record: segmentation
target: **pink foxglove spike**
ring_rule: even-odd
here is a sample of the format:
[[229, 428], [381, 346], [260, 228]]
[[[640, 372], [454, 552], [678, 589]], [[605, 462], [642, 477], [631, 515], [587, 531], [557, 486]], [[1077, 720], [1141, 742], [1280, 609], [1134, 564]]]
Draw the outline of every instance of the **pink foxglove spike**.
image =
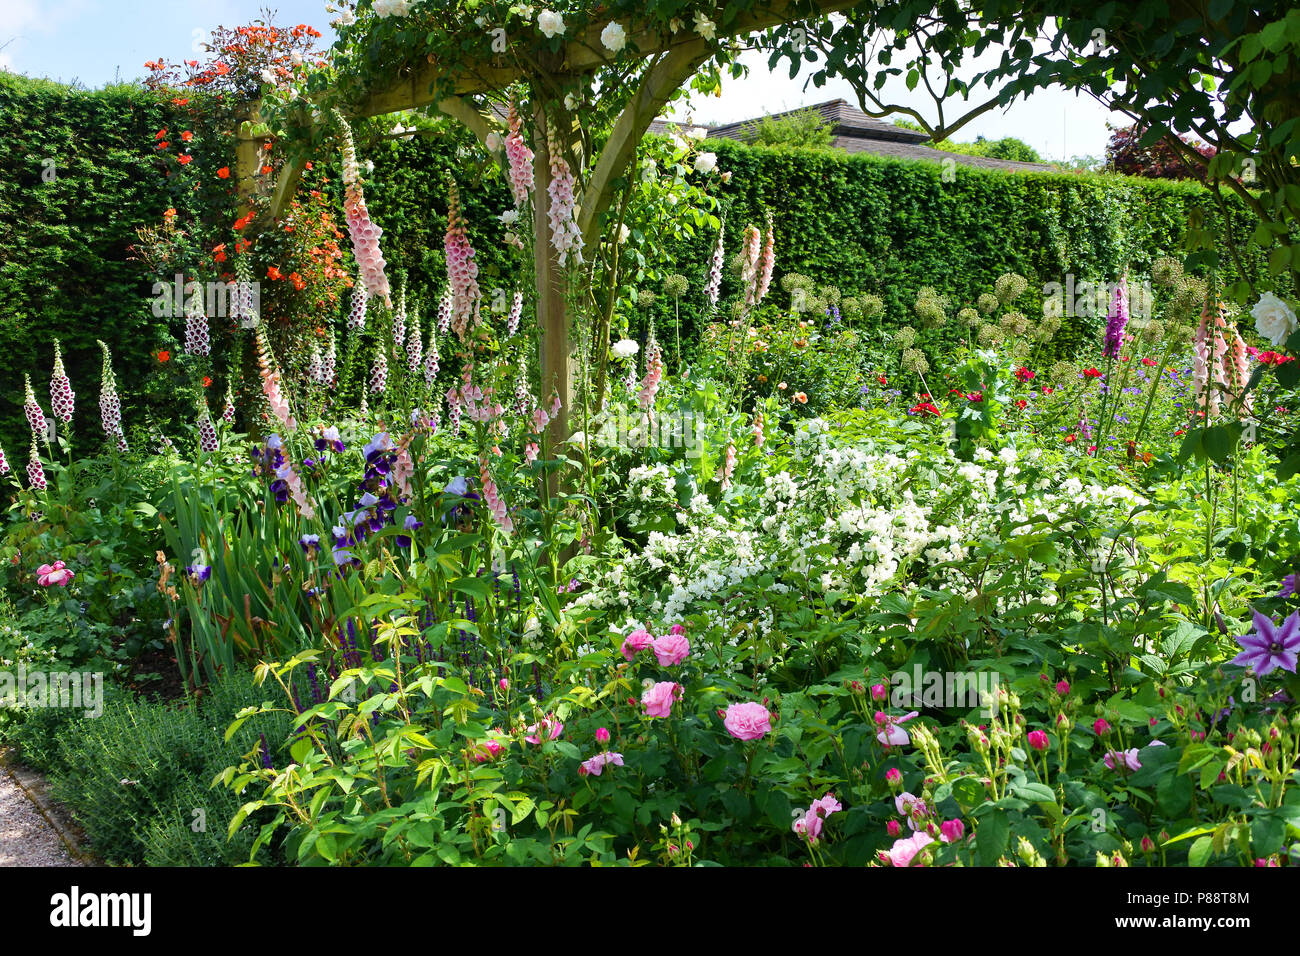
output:
[[390, 287], [385, 271], [386, 264], [381, 252], [379, 243], [383, 230], [371, 220], [365, 201], [351, 130], [341, 113], [335, 111], [334, 115], [341, 131], [342, 147], [342, 176], [345, 186], [344, 209], [354, 254], [362, 280], [369, 295], [383, 300], [388, 307], [392, 307]]
[[509, 130], [505, 139], [505, 149], [508, 162], [510, 184], [516, 207], [522, 209], [527, 202], [534, 180], [533, 162], [534, 154], [525, 143], [522, 133], [522, 121], [513, 98], [510, 103], [508, 117]]
[[440, 370], [440, 357], [437, 345], [436, 328], [431, 328], [429, 338], [428, 347], [425, 353], [424, 364], [424, 374], [426, 386], [432, 387]]
[[725, 251], [724, 246], [725, 220], [720, 223], [718, 236], [711, 262], [709, 277], [704, 291], [709, 304], [710, 309], [716, 307], [719, 297], [724, 264]]
[[766, 234], [761, 258], [759, 275], [755, 298], [755, 304], [761, 303], [769, 288], [773, 272], [775, 259], [775, 248], [772, 215], [768, 212]]
[[122, 427], [121, 404], [116, 391], [115, 378], [111, 363], [111, 354], [106, 344], [100, 339], [98, 343], [103, 353], [101, 388], [99, 403], [101, 412], [101, 425], [107, 437], [117, 440], [119, 450], [124, 452], [128, 450]]
[[25, 390], [24, 411], [34, 438], [39, 437], [45, 442], [49, 443], [49, 435], [46, 418], [36, 399], [30, 380], [30, 375], [24, 374]]
[[498, 490], [489, 472], [487, 458], [480, 458], [480, 475], [483, 495], [483, 499], [499, 528], [507, 535], [512, 534], [514, 529], [513, 522], [509, 514], [507, 507], [500, 497]]
[[761, 236], [758, 229], [751, 224], [746, 230], [743, 251], [741, 282], [745, 290], [745, 307], [753, 307], [757, 302], [757, 294], [759, 270], [761, 254]]
[[275, 368], [274, 357], [263, 326], [259, 327], [257, 338], [259, 371], [263, 384], [263, 391], [272, 412], [286, 430], [293, 431], [297, 424], [292, 414], [288, 401], [283, 394], [279, 371]]
[[75, 394], [72, 389], [62, 362], [60, 344], [57, 338], [54, 343], [55, 349], [55, 359], [53, 372], [50, 385], [50, 391], [53, 414], [66, 424], [71, 422], [74, 414], [74, 404]]
[[583, 239], [576, 220], [577, 211], [574, 191], [575, 181], [570, 167], [561, 154], [558, 144], [552, 140], [549, 145], [551, 179], [548, 189], [550, 203], [548, 212], [551, 245], [555, 249], [560, 266], [565, 266], [571, 254], [579, 264], [583, 262]]
[[31, 488], [41, 491], [46, 490], [47, 485], [40, 457], [37, 451], [35, 439], [33, 437], [30, 447], [29, 460], [26, 471]]
[[478, 268], [474, 260], [475, 252], [468, 239], [465, 221], [461, 214], [457, 186], [452, 181], [449, 188], [449, 202], [448, 225], [444, 245], [452, 298], [450, 324], [456, 335], [463, 341], [468, 331], [478, 325], [481, 294], [477, 280]]

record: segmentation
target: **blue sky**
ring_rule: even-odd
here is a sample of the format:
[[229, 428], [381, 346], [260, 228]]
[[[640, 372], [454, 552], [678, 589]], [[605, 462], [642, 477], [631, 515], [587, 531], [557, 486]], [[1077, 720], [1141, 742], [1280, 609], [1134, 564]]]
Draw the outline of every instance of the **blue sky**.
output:
[[[323, 46], [334, 40], [323, 0], [36, 0], [0, 0], [0, 68], [95, 87], [114, 81], [141, 78], [146, 72], [144, 62], [162, 57], [170, 61], [196, 57], [195, 46], [217, 25], [234, 26], [253, 21], [267, 5], [275, 12], [274, 23], [284, 26], [305, 22], [324, 32]], [[1090, 99], [1051, 91], [1040, 93], [1004, 111], [987, 114], [961, 130], [954, 139], [968, 141], [982, 135], [992, 138], [1016, 135], [1050, 158], [1103, 154], [1108, 137], [1106, 111]], [[703, 123], [736, 121], [837, 98], [856, 100], [848, 84], [832, 83], [821, 89], [802, 90], [804, 77], [790, 80], [784, 70], [770, 73], [761, 54], [745, 54], [744, 61], [752, 67], [748, 78], [728, 82], [720, 98], [696, 98], [689, 108], [694, 121]], [[907, 99], [907, 90], [888, 87], [899, 99]]]

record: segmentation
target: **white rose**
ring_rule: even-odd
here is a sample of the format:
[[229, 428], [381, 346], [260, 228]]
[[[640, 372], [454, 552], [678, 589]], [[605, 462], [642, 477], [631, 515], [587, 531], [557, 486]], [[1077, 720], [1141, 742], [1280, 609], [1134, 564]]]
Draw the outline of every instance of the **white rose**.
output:
[[1274, 348], [1282, 347], [1287, 339], [1298, 327], [1296, 313], [1282, 300], [1272, 293], [1264, 293], [1251, 312], [1255, 320], [1256, 331], [1263, 337], [1269, 340]]
[[600, 37], [603, 45], [612, 52], [617, 53], [626, 46], [626, 33], [624, 28], [616, 22], [610, 22], [603, 30]]
[[626, 242], [626, 241], [630, 235], [630, 231], [628, 226], [624, 224], [620, 226], [620, 229], [618, 241], [620, 244]]
[[496, 152], [501, 149], [503, 142], [501, 134], [494, 130], [488, 134], [485, 140], [486, 148], [491, 152]]
[[261, 70], [260, 77], [263, 82], [269, 84], [275, 81], [274, 75], [269, 68]]
[[711, 172], [716, 168], [717, 160], [716, 154], [711, 152], [698, 154], [693, 165], [697, 173], [706, 174]]
[[610, 348], [614, 355], [620, 358], [628, 358], [636, 354], [639, 350], [639, 345], [635, 340], [627, 339], [621, 339]]
[[707, 131], [703, 128], [699, 127], [695, 127], [688, 130], [685, 135], [688, 140], [697, 141], [703, 140], [707, 135]]
[[716, 38], [716, 24], [701, 11], [697, 11], [694, 16], [694, 29], [701, 37], [707, 40], [712, 40]]
[[303, 64], [303, 58], [301, 52], [295, 50], [290, 54], [291, 63], [296, 66]]
[[565, 28], [561, 15], [549, 10], [543, 10], [538, 16], [538, 28], [546, 37], [551, 38], [557, 35], [563, 35]]
[[571, 93], [567, 93], [564, 99], [564, 105], [567, 110], [573, 111], [577, 109], [578, 105], [578, 99]]
[[499, 218], [502, 223], [507, 225], [515, 223], [519, 217], [519, 209], [509, 209], [502, 213]]

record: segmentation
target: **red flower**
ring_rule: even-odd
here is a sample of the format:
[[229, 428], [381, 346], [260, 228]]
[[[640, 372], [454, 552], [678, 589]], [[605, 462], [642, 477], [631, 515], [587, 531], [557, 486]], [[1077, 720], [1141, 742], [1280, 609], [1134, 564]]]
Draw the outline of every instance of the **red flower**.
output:
[[313, 163], [309, 161], [305, 165], [305, 170], [310, 172], [313, 168]]
[[182, 132], [181, 137], [182, 141], [188, 142], [193, 139], [193, 135], [192, 131], [186, 131]]
[[1055, 388], [1048, 386], [1044, 386], [1041, 392], [1045, 395], [1053, 394]]
[[272, 266], [268, 268], [267, 278], [273, 280], [278, 280], [284, 278], [284, 277], [278, 269], [277, 267]]
[[242, 230], [245, 227], [251, 222], [255, 215], [251, 212], [244, 216], [234, 222], [233, 227], [236, 231]]
[[165, 149], [171, 144], [165, 141], [157, 144], [156, 148], [162, 150], [160, 149]]
[[1157, 361], [1149, 357], [1145, 357], [1141, 360], [1144, 365], [1149, 367], [1153, 367], [1157, 365]]
[[1083, 370], [1083, 376], [1090, 378], [1097, 378], [1103, 374], [1094, 367]]
[[887, 377], [882, 374], [877, 377], [878, 382], [883, 386], [887, 386]]
[[170, 360], [170, 352], [167, 350], [159, 350], [156, 354], [159, 361], [164, 363]]
[[212, 379], [208, 376], [204, 376], [202, 380], [202, 385], [206, 388], [212, 385]]
[[167, 133], [167, 128], [164, 128], [155, 135], [156, 140], [161, 140], [165, 138]]
[[1022, 366], [1016, 370], [1015, 375], [1018, 380], [1023, 381], [1027, 381], [1031, 380], [1035, 377], [1035, 373], [1027, 368]]
[[1064, 439], [1065, 443], [1072, 443], [1076, 441], [1078, 435], [1071, 433]]
[[261, 169], [262, 175], [270, 175], [273, 170], [272, 166], [268, 165], [264, 165]]
[[1027, 401], [1023, 399], [1019, 399], [1014, 403], [1015, 407], [1022, 410], [1027, 406]]
[[178, 157], [178, 161], [181, 165], [185, 165], [189, 164], [192, 160], [192, 158], [189, 154], [185, 154]]
[[939, 409], [930, 402], [926, 401], [918, 404], [909, 410], [909, 414], [929, 414], [935, 417], [940, 415]]
[[230, 177], [230, 172], [229, 167], [223, 166], [217, 172], [217, 176], [222, 179], [226, 179]]

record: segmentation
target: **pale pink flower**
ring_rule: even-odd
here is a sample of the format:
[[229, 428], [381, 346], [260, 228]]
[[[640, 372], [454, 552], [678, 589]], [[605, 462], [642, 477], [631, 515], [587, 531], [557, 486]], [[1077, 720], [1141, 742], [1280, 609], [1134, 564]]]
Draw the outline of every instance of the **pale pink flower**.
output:
[[680, 684], [673, 682], [658, 682], [646, 690], [641, 697], [641, 702], [645, 709], [645, 717], [669, 717], [675, 701], [681, 696], [682, 688]]
[[480, 460], [480, 473], [483, 501], [488, 508], [499, 528], [507, 535], [512, 534], [514, 529], [513, 522], [509, 514], [507, 507], [500, 497], [496, 486], [489, 472], [487, 459], [485, 457]]
[[477, 280], [478, 268], [474, 260], [475, 252], [468, 239], [467, 226], [460, 209], [458, 191], [453, 181], [449, 189], [448, 229], [445, 236], [444, 247], [452, 297], [451, 326], [456, 335], [463, 341], [468, 330], [479, 324], [481, 293]]
[[525, 741], [532, 744], [538, 744], [543, 734], [550, 740], [557, 739], [563, 733], [564, 724], [556, 720], [553, 714], [549, 714], [537, 724], [529, 726], [526, 731]]
[[895, 717], [879, 712], [874, 716], [877, 726], [881, 728], [877, 735], [878, 742], [887, 747], [894, 746], [904, 746], [910, 743], [910, 737], [904, 729], [899, 725], [917, 716], [919, 712], [913, 711], [901, 717]]
[[273, 354], [263, 326], [259, 326], [257, 334], [259, 373], [263, 382], [263, 391], [273, 413], [286, 429], [291, 431], [296, 428], [296, 421], [291, 413], [288, 402], [282, 394], [280, 382], [280, 374], [274, 367]]
[[759, 278], [761, 235], [758, 229], [751, 224], [746, 229], [743, 252], [741, 281], [745, 291], [745, 307], [750, 308], [757, 304], [757, 293]]
[[923, 832], [917, 832], [910, 837], [898, 840], [887, 853], [882, 851], [882, 861], [886, 862], [895, 867], [908, 867], [925, 848], [934, 842], [932, 838]]
[[391, 308], [390, 288], [385, 272], [385, 262], [378, 244], [383, 230], [370, 219], [363, 192], [351, 129], [340, 112], [335, 111], [334, 115], [340, 129], [342, 141], [342, 176], [345, 187], [344, 204], [345, 216], [359, 272], [369, 296], [380, 298]]
[[653, 641], [653, 653], [661, 666], [673, 666], [681, 663], [690, 655], [690, 642], [681, 635], [670, 635], [658, 638]]
[[771, 732], [771, 714], [763, 704], [755, 702], [729, 704], [723, 720], [725, 728], [732, 737], [744, 741], [757, 740]]
[[533, 185], [534, 177], [533, 167], [534, 153], [525, 143], [522, 133], [522, 120], [518, 113], [515, 101], [512, 96], [509, 107], [508, 117], [509, 131], [505, 138], [505, 148], [509, 169], [509, 180], [516, 207], [521, 209], [527, 201]]
[[724, 243], [725, 225], [725, 219], [720, 224], [718, 236], [711, 263], [709, 277], [704, 291], [711, 311], [717, 304], [720, 291], [725, 255]]
[[580, 775], [591, 775], [600, 776], [605, 766], [609, 765], [618, 766], [624, 766], [623, 756], [616, 752], [602, 752], [581, 763], [579, 770]]
[[37, 570], [38, 583], [43, 587], [58, 586], [66, 586], [71, 583], [74, 578], [74, 573], [66, 568], [63, 561], [56, 561], [53, 565], [43, 564]]
[[1121, 765], [1134, 772], [1142, 767], [1138, 759], [1139, 748], [1133, 748], [1126, 751], [1111, 750], [1106, 753], [1103, 760], [1106, 767], [1113, 770]]
[[550, 203], [548, 214], [551, 244], [556, 251], [559, 264], [563, 268], [566, 264], [571, 253], [579, 264], [583, 262], [583, 239], [576, 220], [576, 208], [574, 194], [574, 177], [556, 142], [552, 141], [549, 145], [551, 179], [548, 189]]
[[814, 807], [809, 809], [803, 817], [795, 820], [792, 825], [792, 830], [797, 834], [803, 837], [811, 844], [817, 843], [823, 828], [823, 820]]
[[760, 265], [760, 269], [753, 303], [756, 305], [762, 301], [768, 291], [773, 271], [775, 258], [774, 251], [774, 237], [772, 220], [770, 212], [767, 219], [767, 230]]
[[645, 629], [638, 629], [624, 639], [620, 648], [620, 652], [627, 661], [631, 661], [634, 656], [640, 651], [654, 646], [655, 640], [651, 634]]

